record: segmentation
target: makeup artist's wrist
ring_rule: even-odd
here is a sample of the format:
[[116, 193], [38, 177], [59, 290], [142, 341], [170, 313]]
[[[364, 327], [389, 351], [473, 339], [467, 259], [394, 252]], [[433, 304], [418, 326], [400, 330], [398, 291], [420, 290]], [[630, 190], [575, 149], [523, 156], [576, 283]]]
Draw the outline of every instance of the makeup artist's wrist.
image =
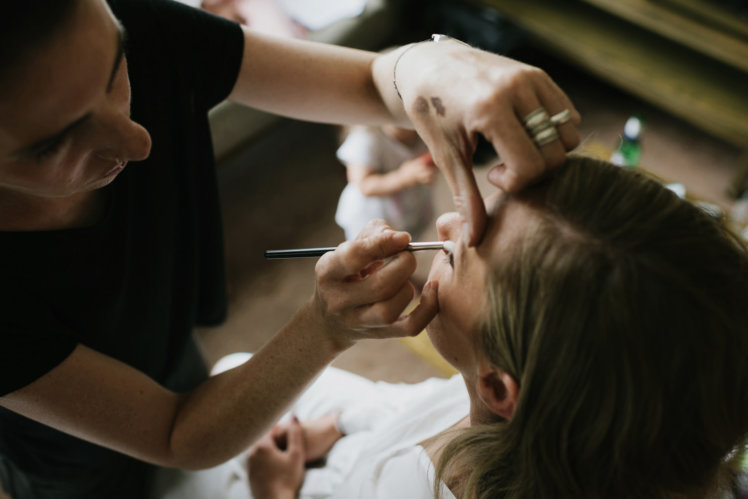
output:
[[433, 34], [429, 39], [409, 44], [400, 49], [398, 56], [393, 65], [392, 76], [392, 84], [398, 97], [403, 101], [403, 89], [410, 85], [407, 80], [409, 75], [414, 73], [420, 77], [423, 73], [423, 69], [413, 70], [412, 64], [404, 64], [402, 60], [411, 57], [415, 52], [419, 52], [417, 60], [423, 61], [436, 54], [437, 56], [437, 71], [443, 64], [442, 56], [455, 50], [463, 51], [465, 48], [472, 49], [470, 45], [458, 39], [446, 35], [438, 34]]
[[302, 308], [298, 313], [302, 314], [307, 325], [306, 331], [310, 336], [314, 336], [320, 348], [328, 352], [333, 358], [353, 346], [356, 342], [351, 335], [347, 335], [342, 331], [340, 326], [325, 318], [324, 305], [319, 297], [314, 295]]

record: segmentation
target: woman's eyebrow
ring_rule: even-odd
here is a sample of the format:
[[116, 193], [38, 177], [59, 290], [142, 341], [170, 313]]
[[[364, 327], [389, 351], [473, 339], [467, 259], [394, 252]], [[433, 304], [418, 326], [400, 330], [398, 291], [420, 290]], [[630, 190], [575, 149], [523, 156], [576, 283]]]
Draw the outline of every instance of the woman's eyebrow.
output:
[[124, 57], [127, 34], [125, 28], [117, 21], [117, 50], [114, 62], [106, 89], [107, 93], [111, 91], [116, 74], [121, 62]]

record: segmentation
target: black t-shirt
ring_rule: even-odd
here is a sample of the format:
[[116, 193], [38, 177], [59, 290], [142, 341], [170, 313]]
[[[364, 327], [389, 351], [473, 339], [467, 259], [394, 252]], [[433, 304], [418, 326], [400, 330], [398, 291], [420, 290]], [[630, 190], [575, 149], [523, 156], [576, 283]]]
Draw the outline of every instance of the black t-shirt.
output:
[[[0, 232], [0, 396], [25, 386], [55, 367], [80, 343], [129, 364], [176, 392], [190, 390], [206, 376], [192, 335], [195, 324], [217, 324], [225, 318], [226, 304], [221, 222], [207, 112], [229, 94], [237, 77], [244, 45], [239, 25], [169, 0], [109, 0], [110, 6], [127, 31], [126, 53], [132, 90], [132, 118], [150, 132], [153, 146], [148, 160], [130, 163], [106, 190], [107, 204], [105, 216], [95, 226], [81, 229], [35, 232]], [[119, 497], [129, 493], [125, 484], [142, 481], [138, 476], [119, 477], [136, 464], [121, 455], [57, 432], [0, 408], [0, 459], [7, 463], [41, 489], [40, 497]], [[118, 484], [110, 491], [105, 484]]]

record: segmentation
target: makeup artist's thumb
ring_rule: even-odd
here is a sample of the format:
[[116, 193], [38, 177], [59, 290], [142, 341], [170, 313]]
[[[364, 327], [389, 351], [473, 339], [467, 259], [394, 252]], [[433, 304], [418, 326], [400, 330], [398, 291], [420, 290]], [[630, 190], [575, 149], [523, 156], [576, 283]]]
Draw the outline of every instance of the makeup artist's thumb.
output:
[[420, 304], [431, 313], [434, 315], [438, 312], [438, 291], [439, 281], [428, 281], [423, 287], [420, 300]]
[[404, 330], [402, 336], [416, 336], [422, 332], [435, 316], [438, 312], [438, 301], [437, 297], [438, 287], [438, 281], [428, 281], [425, 285], [422, 291], [419, 303], [411, 312], [408, 316], [399, 320], [397, 325]]

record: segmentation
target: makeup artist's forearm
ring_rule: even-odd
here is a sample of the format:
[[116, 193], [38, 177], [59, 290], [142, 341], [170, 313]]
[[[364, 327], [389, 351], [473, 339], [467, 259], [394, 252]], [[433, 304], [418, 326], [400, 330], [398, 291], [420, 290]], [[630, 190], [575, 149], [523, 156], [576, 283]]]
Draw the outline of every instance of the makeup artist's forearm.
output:
[[378, 94], [389, 113], [397, 123], [408, 126], [412, 126], [403, 106], [403, 103], [395, 87], [395, 66], [397, 65], [398, 73], [405, 71], [404, 64], [401, 68], [398, 59], [407, 51], [411, 49], [411, 45], [406, 45], [388, 53], [381, 55], [375, 59], [372, 65], [372, 77]]
[[393, 114], [389, 104], [385, 105], [372, 77], [372, 63], [378, 54], [326, 44], [291, 39], [267, 37], [245, 29], [245, 49], [241, 68], [237, 81], [229, 99], [235, 102], [266, 111], [298, 119], [320, 122], [348, 124], [362, 123], [379, 124], [392, 122], [395, 117], [402, 118], [402, 113]]
[[172, 430], [171, 447], [173, 456], [182, 456], [190, 461], [179, 462], [179, 466], [190, 468], [201, 468], [218, 464], [245, 450], [270, 427], [309, 384], [346, 346], [331, 342], [312, 312], [311, 302], [301, 309], [281, 331], [276, 335], [245, 364], [210, 379], [186, 398], [180, 408]]
[[[403, 106], [407, 105], [416, 106], [423, 100], [418, 97], [433, 98], [434, 94], [424, 95], [417, 94], [427, 86], [433, 91], [458, 84], [455, 80], [456, 74], [448, 72], [452, 57], [465, 61], [467, 46], [458, 40], [445, 40], [437, 43], [428, 41], [411, 43], [379, 57], [374, 61], [373, 68], [374, 83], [388, 111], [395, 119], [405, 123], [411, 123]], [[409, 113], [413, 116], [417, 109], [409, 109]], [[470, 88], [465, 86], [466, 92]]]

